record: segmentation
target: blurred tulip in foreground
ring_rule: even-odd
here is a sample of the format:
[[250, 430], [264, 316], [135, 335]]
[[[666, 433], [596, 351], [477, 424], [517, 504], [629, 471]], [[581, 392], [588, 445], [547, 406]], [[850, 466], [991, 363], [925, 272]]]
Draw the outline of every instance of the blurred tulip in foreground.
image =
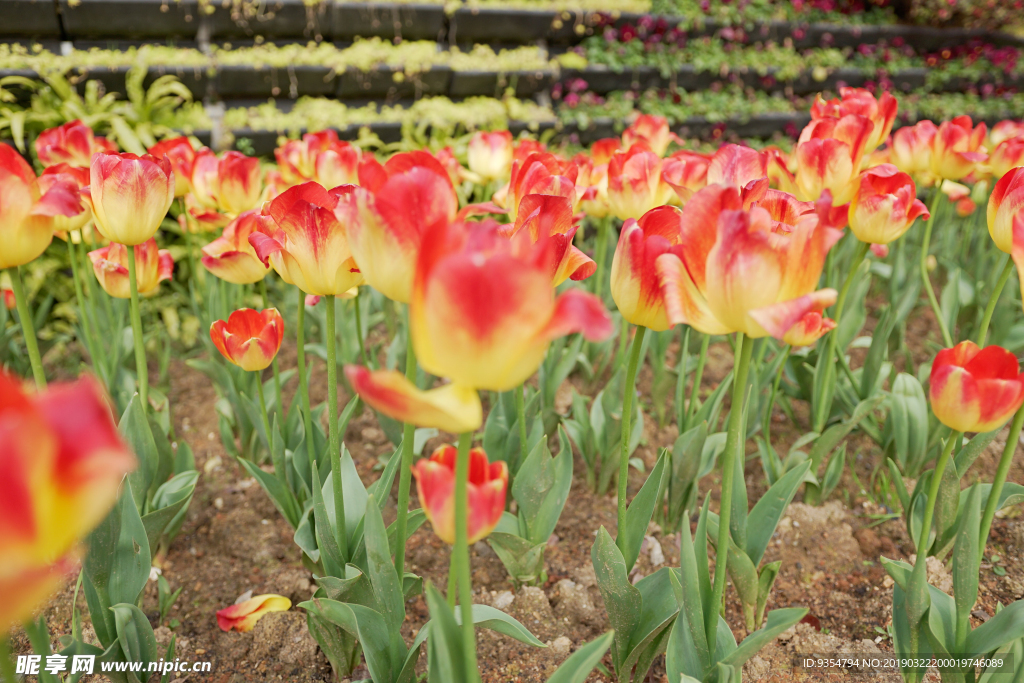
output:
[[681, 143], [680, 139], [670, 130], [667, 118], [655, 115], [641, 114], [623, 131], [622, 138], [623, 146], [627, 149], [637, 143], [643, 143], [652, 151], [659, 156], [664, 156], [671, 142]]
[[291, 606], [291, 602], [288, 598], [274, 594], [265, 594], [256, 596], [216, 612], [218, 626], [224, 631], [248, 632], [253, 630], [258, 620], [268, 613], [287, 611]]
[[260, 311], [244, 308], [232, 312], [227, 321], [217, 320], [211, 325], [210, 336], [215, 346], [227, 360], [247, 371], [261, 371], [269, 367], [279, 351], [284, 336], [284, 322], [279, 312], [274, 307]]
[[182, 197], [189, 193], [191, 187], [190, 181], [196, 156], [196, 152], [187, 136], [181, 136], [161, 141], [147, 150], [155, 159], [161, 159], [166, 155], [171, 165], [175, 179], [175, 197]]
[[893, 134], [890, 147], [892, 163], [900, 170], [913, 176], [918, 182], [927, 181], [931, 183], [931, 169], [932, 143], [938, 128], [931, 120], [923, 120], [912, 126], [902, 127]]
[[867, 89], [862, 88], [842, 87], [840, 91], [840, 99], [823, 100], [819, 94], [811, 109], [812, 119], [832, 117], [839, 118], [849, 114], [864, 116], [872, 122], [873, 128], [865, 146], [866, 153], [870, 153], [882, 143], [890, 134], [898, 111], [898, 100], [886, 90], [877, 98]]
[[[40, 190], [44, 193], [58, 183], [67, 183], [68, 179], [72, 178], [79, 192], [90, 183], [90, 173], [89, 169], [62, 163], [46, 168], [39, 178]], [[53, 217], [53, 226], [54, 234], [61, 239], [66, 240], [70, 238], [77, 239], [76, 243], [81, 242], [82, 234], [74, 234], [83, 229], [92, 217], [91, 211], [87, 203], [82, 203], [80, 212], [73, 216], [58, 215]]]
[[90, 186], [82, 190], [82, 196], [90, 205], [97, 228], [104, 237], [113, 242], [131, 246], [142, 244], [155, 235], [174, 200], [175, 182], [170, 161], [165, 157], [158, 159], [149, 155], [140, 156], [126, 154], [96, 154], [90, 168]]
[[[88, 253], [93, 266], [94, 272], [99, 283], [107, 294], [116, 298], [130, 299], [130, 291], [127, 246], [117, 243], [113, 243], [108, 246]], [[136, 260], [138, 293], [143, 296], [155, 294], [161, 281], [171, 278], [173, 271], [173, 260], [168, 250], [158, 250], [156, 241], [152, 238], [146, 242], [134, 247]]]
[[[420, 503], [436, 535], [447, 544], [455, 544], [455, 508], [454, 497], [457, 450], [453, 445], [442, 445], [428, 458], [421, 459], [412, 469], [416, 480]], [[504, 512], [509, 473], [506, 463], [502, 461], [488, 462], [488, 458], [482, 447], [469, 450], [468, 495], [468, 543], [472, 544], [484, 538], [492, 532]]]
[[97, 382], [89, 377], [70, 384], [51, 385], [50, 389], [34, 395], [23, 393], [18, 380], [0, 371], [0, 501], [0, 623], [0, 637], [25, 620], [76, 571], [80, 554], [77, 542], [102, 521], [115, 502], [124, 475], [135, 467], [135, 458], [121, 440], [105, 398]]
[[980, 163], [988, 159], [983, 147], [986, 135], [986, 126], [983, 122], [974, 128], [970, 116], [962, 115], [940, 124], [932, 140], [930, 162], [930, 171], [937, 178], [959, 180], [972, 173]]
[[944, 349], [937, 354], [933, 362], [929, 382], [930, 401], [934, 414], [945, 425], [959, 432], [987, 432], [1001, 427], [1024, 403], [1024, 375], [1020, 374], [1018, 361], [1012, 353], [998, 346], [989, 346], [981, 349], [971, 341], [964, 341], [952, 348]]
[[44, 179], [38, 179], [29, 164], [10, 146], [0, 143], [0, 270], [27, 264], [41, 255], [50, 243], [57, 225], [56, 216], [74, 216], [82, 211], [77, 184], [73, 177], [64, 174], [52, 175]]

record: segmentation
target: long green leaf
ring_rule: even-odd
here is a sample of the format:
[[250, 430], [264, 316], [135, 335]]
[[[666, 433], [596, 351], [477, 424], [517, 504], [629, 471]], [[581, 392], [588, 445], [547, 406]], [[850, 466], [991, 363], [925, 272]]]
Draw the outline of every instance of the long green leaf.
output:
[[626, 565], [627, 572], [631, 571], [638, 557], [643, 539], [658, 501], [658, 496], [666, 470], [669, 453], [668, 449], [663, 449], [653, 470], [627, 509], [625, 517], [624, 529], [618, 530], [617, 544], [622, 552]]
[[548, 679], [547, 683], [584, 683], [590, 673], [601, 660], [613, 641], [615, 631], [609, 631], [580, 648], [562, 663], [553, 675]]

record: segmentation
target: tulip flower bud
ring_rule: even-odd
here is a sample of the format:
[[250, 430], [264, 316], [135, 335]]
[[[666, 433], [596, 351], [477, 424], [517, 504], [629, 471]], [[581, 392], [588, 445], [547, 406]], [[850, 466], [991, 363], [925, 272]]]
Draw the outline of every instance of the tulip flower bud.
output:
[[73, 166], [89, 168], [93, 155], [99, 153], [117, 153], [117, 146], [103, 137], [95, 136], [91, 128], [79, 120], [74, 120], [60, 126], [46, 130], [39, 134], [34, 143], [38, 159], [46, 167], [66, 162]]
[[253, 630], [258, 620], [268, 613], [287, 611], [291, 606], [291, 602], [288, 598], [274, 594], [265, 594], [256, 596], [216, 612], [218, 626], [224, 631], [248, 632]]
[[846, 204], [852, 197], [856, 178], [860, 171], [866, 146], [874, 129], [871, 119], [855, 114], [849, 114], [839, 118], [827, 118], [812, 120], [801, 134], [795, 153], [798, 166], [795, 175], [796, 198], [806, 201], [814, 201], [821, 197], [825, 190], [829, 190], [836, 205]]
[[848, 219], [851, 230], [860, 241], [875, 244], [889, 244], [904, 234], [913, 224], [918, 217], [926, 219], [930, 216], [925, 204], [916, 198], [915, 184], [909, 175], [898, 170], [894, 165], [884, 164], [872, 168], [862, 173], [854, 184], [856, 188], [850, 204]]
[[[1005, 253], [1013, 254], [1015, 241], [1015, 225], [1019, 217], [1024, 218], [1024, 167], [1009, 170], [995, 183], [987, 207], [987, 221], [990, 235], [998, 248]], [[1024, 247], [1024, 233], [1019, 237]]]
[[57, 225], [56, 216], [75, 216], [82, 211], [77, 182], [71, 176], [64, 174], [51, 175], [44, 179], [37, 179], [32, 169], [24, 159], [10, 146], [0, 143], [0, 252], [0, 270], [27, 264], [41, 255], [50, 243]]
[[636, 143], [625, 152], [615, 154], [609, 162], [608, 173], [608, 197], [610, 213], [621, 220], [637, 219], [655, 207], [666, 204], [671, 196], [672, 190], [662, 178], [662, 160], [643, 143]]
[[130, 246], [140, 245], [154, 237], [175, 198], [175, 182], [170, 160], [166, 157], [159, 159], [149, 155], [140, 156], [126, 154], [97, 154], [93, 158], [90, 170], [90, 185], [82, 191], [82, 198], [89, 203], [97, 228], [103, 236], [112, 242]]
[[234, 311], [230, 315], [228, 321], [218, 320], [211, 325], [210, 336], [215, 346], [227, 360], [247, 371], [261, 371], [269, 367], [279, 351], [283, 339], [284, 323], [280, 314], [274, 307], [261, 311], [245, 308]]
[[622, 143], [627, 149], [638, 143], [644, 144], [659, 157], [664, 156], [671, 142], [681, 143], [680, 139], [670, 130], [667, 118], [655, 115], [643, 114], [636, 118], [622, 134]]
[[223, 235], [203, 247], [202, 264], [214, 275], [228, 282], [236, 284], [248, 284], [258, 282], [266, 276], [268, 269], [257, 256], [255, 250], [249, 242], [249, 236], [259, 225], [259, 213], [253, 210], [241, 214], [225, 227]]
[[509, 175], [513, 158], [513, 140], [511, 132], [505, 130], [493, 132], [477, 132], [470, 139], [467, 152], [469, 170], [479, 176], [485, 181], [503, 179]]
[[891, 148], [891, 156], [892, 162], [900, 171], [910, 174], [920, 183], [931, 184], [933, 180], [931, 173], [932, 142], [937, 131], [935, 124], [928, 120], [923, 120], [914, 125], [901, 128], [893, 134]]
[[13, 290], [9, 289], [0, 289], [0, 299], [7, 310], [13, 310], [16, 306], [16, 302]]
[[964, 341], [952, 348], [939, 351], [933, 362], [929, 382], [929, 392], [932, 409], [939, 421], [952, 429], [962, 432], [987, 432], [1001, 427], [1024, 403], [1024, 375], [1020, 374], [1018, 361], [1012, 353], [998, 346], [989, 346], [981, 349], [971, 341]]
[[886, 91], [878, 99], [869, 91], [863, 88], [842, 87], [840, 91], [841, 99], [823, 100], [819, 94], [811, 109], [812, 119], [832, 117], [839, 118], [851, 114], [863, 116], [871, 121], [873, 126], [872, 131], [865, 145], [865, 153], [871, 153], [890, 135], [898, 110], [898, 103], [895, 97]]
[[135, 467], [135, 457], [121, 439], [111, 415], [108, 401], [96, 380], [87, 377], [70, 384], [56, 384], [39, 393], [25, 395], [18, 380], [0, 371], [0, 496], [4, 502], [0, 507], [0, 634], [28, 620], [36, 608], [59, 589], [66, 577], [75, 575], [80, 554], [79, 541], [102, 521], [115, 503], [124, 475]]
[[[41, 191], [45, 192], [59, 182], [66, 182], [72, 177], [79, 192], [90, 183], [90, 174], [89, 169], [62, 163], [45, 169], [39, 179]], [[74, 239], [76, 243], [80, 243], [82, 236], [80, 232], [92, 218], [91, 212], [87, 204], [83, 204], [79, 213], [73, 216], [58, 215], [53, 217], [53, 230], [55, 235], [63, 240]]]
[[[422, 459], [413, 466], [420, 503], [436, 535], [447, 544], [455, 544], [455, 509], [454, 498], [457, 449], [451, 445], [442, 445], [428, 458]], [[504, 461], [488, 462], [488, 457], [482, 448], [474, 448], [469, 451], [468, 510], [468, 541], [470, 545], [486, 537], [496, 526], [504, 511], [508, 481], [508, 468]]]
[[189, 193], [193, 166], [196, 156], [196, 152], [187, 136], [182, 136], [164, 140], [148, 149], [148, 153], [158, 160], [166, 156], [170, 162], [175, 177], [175, 197], [182, 197]]
[[986, 127], [984, 122], [973, 128], [970, 116], [964, 115], [940, 124], [931, 142], [930, 172], [937, 178], [959, 180], [971, 174], [979, 164], [987, 159], [983, 146], [986, 134]]
[[[113, 243], [108, 246], [88, 253], [93, 265], [94, 272], [99, 283], [106, 293], [112, 297], [124, 299], [130, 298], [130, 285], [126, 245]], [[173, 271], [173, 260], [168, 250], [158, 250], [156, 239], [151, 239], [132, 248], [135, 250], [137, 283], [139, 295], [148, 296], [156, 294], [160, 282], [171, 278]]]

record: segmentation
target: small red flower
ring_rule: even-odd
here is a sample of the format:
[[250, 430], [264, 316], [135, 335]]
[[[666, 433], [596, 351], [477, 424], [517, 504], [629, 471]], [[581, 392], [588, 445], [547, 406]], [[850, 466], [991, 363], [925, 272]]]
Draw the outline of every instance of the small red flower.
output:
[[279, 351], [283, 339], [284, 329], [283, 319], [277, 309], [271, 308], [260, 311], [245, 308], [234, 311], [229, 317], [228, 321], [217, 320], [211, 325], [210, 336], [216, 347], [229, 361], [247, 371], [261, 371], [269, 366]]

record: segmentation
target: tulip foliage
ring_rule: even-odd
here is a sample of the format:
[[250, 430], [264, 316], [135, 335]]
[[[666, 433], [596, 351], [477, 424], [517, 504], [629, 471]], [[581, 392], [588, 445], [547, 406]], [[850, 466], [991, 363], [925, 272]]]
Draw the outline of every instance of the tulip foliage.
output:
[[[218, 153], [183, 137], [163, 140], [143, 155], [122, 153], [79, 121], [43, 133], [35, 145], [38, 168], [0, 144], [0, 270], [0, 362], [34, 379], [40, 393], [33, 397], [0, 373], [0, 488], [43, 528], [61, 514], [80, 525], [42, 539], [11, 524], [0, 562], [1, 628], [24, 622], [77, 562], [99, 647], [73, 632], [63, 653], [95, 654], [105, 661], [154, 661], [161, 656], [140, 598], [151, 569], [180, 531], [198, 479], [189, 447], [175, 435], [168, 392], [172, 351], [195, 347], [186, 363], [207, 376], [217, 392], [216, 419], [226, 453], [264, 490], [290, 528], [316, 592], [296, 606], [340, 679], [364, 665], [375, 683], [413, 683], [423, 649], [429, 681], [477, 682], [476, 629], [485, 628], [537, 648], [546, 647], [522, 622], [475, 599], [471, 547], [494, 550], [515, 588], [547, 584], [546, 551], [557, 539], [576, 474], [598, 499], [614, 495], [616, 516], [596, 530], [590, 559], [612, 631], [579, 648], [549, 680], [581, 683], [603, 657], [619, 682], [643, 681], [662, 656], [670, 681], [738, 681], [745, 661], [808, 613], [800, 605], [767, 610], [781, 566], [769, 544], [791, 501], [814, 505], [836, 495], [880, 497], [897, 511], [917, 552], [911, 563], [881, 559], [893, 581], [892, 646], [906, 658], [1024, 652], [1021, 601], [972, 629], [979, 573], [995, 515], [1024, 500], [1024, 486], [1007, 479], [1024, 421], [1023, 322], [1014, 274], [1024, 284], [1024, 131], [1010, 121], [989, 129], [964, 117], [897, 128], [899, 102], [893, 95], [843, 87], [835, 99], [818, 98], [790, 150], [723, 144], [715, 149], [689, 148], [659, 116], [639, 116], [622, 134], [573, 153], [501, 130], [475, 133], [449, 147], [384, 153], [368, 139], [343, 142], [335, 131], [310, 132], [277, 148], [273, 164], [235, 151]], [[74, 334], [95, 379], [45, 392], [49, 340]], [[427, 530], [451, 550], [446, 591], [406, 568], [407, 540]], [[393, 446], [379, 450], [379, 477], [367, 487], [345, 440], [366, 411]], [[216, 611], [223, 631], [249, 631], [265, 613], [292, 609], [290, 599], [267, 592]], [[644, 550], [657, 527], [680, 538], [678, 566], [646, 565]], [[403, 636], [409, 599], [422, 594], [430, 617], [409, 642]], [[927, 584], [927, 559], [952, 561], [953, 595]], [[97, 465], [67, 468], [68, 486], [51, 485], [54, 448]], [[1010, 425], [992, 482], [970, 470]], [[872, 448], [880, 456], [868, 487], [849, 487]], [[737, 604], [746, 636], [737, 643], [726, 615]], [[157, 590], [161, 620], [175, 599], [165, 581]], [[962, 668], [942, 671], [944, 681], [991, 674]], [[123, 416], [115, 433], [99, 386]], [[74, 413], [69, 396], [90, 409], [92, 418]], [[916, 683], [925, 671], [907, 666], [903, 678]], [[70, 286], [59, 290], [52, 273], [70, 274]], [[49, 318], [73, 315], [56, 334]]]

